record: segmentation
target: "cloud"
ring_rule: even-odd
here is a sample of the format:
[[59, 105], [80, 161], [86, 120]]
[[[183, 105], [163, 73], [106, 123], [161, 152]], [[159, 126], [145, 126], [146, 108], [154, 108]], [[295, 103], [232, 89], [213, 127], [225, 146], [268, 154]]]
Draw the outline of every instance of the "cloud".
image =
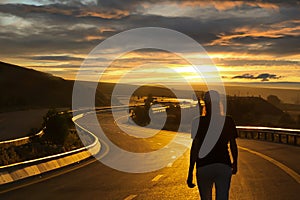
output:
[[274, 39], [281, 38], [285, 36], [300, 36], [300, 20], [294, 23], [289, 27], [289, 25], [286, 21], [284, 26], [280, 26], [279, 27], [277, 23], [277, 28], [273, 27], [272, 26], [261, 29], [254, 27], [240, 27], [235, 30], [234, 31], [233, 29], [234, 33], [230, 33], [226, 35], [222, 34], [219, 35], [219, 39], [213, 41], [211, 45], [232, 45], [230, 44], [240, 41], [240, 43], [242, 39], [246, 39], [246, 43], [254, 42], [250, 40], [247, 42], [247, 40], [252, 38], [257, 40], [267, 38]]
[[[57, 62], [74, 64], [74, 62], [79, 63], [79, 58], [84, 58], [94, 47], [107, 38], [122, 31], [140, 27], [154, 26], [173, 29], [188, 35], [201, 44], [209, 54], [219, 54], [222, 59], [222, 66], [246, 66], [250, 67], [254, 66], [265, 67], [262, 71], [272, 72], [268, 67], [280, 66], [287, 67], [299, 67], [298, 59], [300, 50], [298, 45], [300, 41], [299, 28], [300, 27], [298, 2], [294, 1], [209, 1], [187, 0], [180, 1], [176, 0], [99, 0], [99, 6], [94, 6], [91, 0], [74, 1], [70, 0], [34, 0], [41, 4], [0, 4], [0, 43], [6, 48], [0, 48], [0, 53], [5, 60], [14, 59], [23, 59], [24, 63], [43, 61]], [[122, 60], [130, 64], [149, 61], [146, 58]], [[253, 75], [253, 79], [268, 80], [276, 77], [259, 77]], [[164, 56], [149, 60], [164, 60]], [[167, 42], [166, 38], [160, 38], [161, 42]], [[125, 40], [120, 46], [127, 45]], [[156, 12], [149, 12], [152, 8]]]
[[259, 67], [263, 66], [268, 67], [293, 66], [295, 67], [300, 66], [300, 61], [285, 60], [277, 59], [268, 60], [268, 59], [262, 57], [256, 60], [255, 60], [252, 58], [238, 58], [240, 57], [238, 54], [236, 59], [226, 58], [227, 59], [222, 58], [220, 59], [218, 58], [214, 59], [214, 62], [216, 62], [218, 66], [244, 67], [253, 67], [251, 66]]
[[235, 78], [238, 79], [254, 79], [255, 78], [254, 75], [248, 74], [245, 74], [241, 75], [232, 77], [235, 79]]
[[30, 58], [33, 60], [37, 60], [52, 61], [81, 61], [84, 59], [82, 58], [70, 56], [34, 56]]
[[260, 79], [262, 81], [269, 81], [271, 79], [279, 79], [282, 77], [274, 74], [264, 73], [263, 73], [256, 76], [251, 74], [247, 74], [249, 73], [241, 75], [235, 76], [234, 75], [233, 79]]
[[34, 5], [22, 4], [0, 4], [0, 13], [8, 13], [16, 16], [34, 18], [37, 14], [44, 15], [50, 15], [67, 16], [71, 16], [75, 18], [78, 17], [95, 17], [105, 19], [111, 19], [115, 18], [118, 19], [123, 17], [128, 16], [129, 12], [116, 9], [105, 9], [100, 7], [94, 6], [86, 6], [81, 4], [77, 5], [69, 4], [53, 4], [38, 6]]
[[265, 9], [269, 9], [278, 10], [280, 5], [285, 4], [283, 5], [298, 4], [300, 3], [296, 0], [288, 0], [284, 1], [276, 0], [247, 0], [243, 1], [239, 0], [225, 1], [220, 1], [198, 0], [121, 0], [123, 1], [117, 0], [98, 0], [98, 6], [102, 7], [111, 8], [116, 8], [125, 10], [129, 10], [136, 11], [136, 9], [143, 8], [143, 7], [148, 8], [145, 5], [160, 3], [174, 3], [178, 4], [182, 6], [188, 6], [192, 7], [199, 6], [203, 7], [204, 6], [213, 6], [217, 10], [221, 11], [238, 8], [245, 6], [253, 7], [257, 7]]

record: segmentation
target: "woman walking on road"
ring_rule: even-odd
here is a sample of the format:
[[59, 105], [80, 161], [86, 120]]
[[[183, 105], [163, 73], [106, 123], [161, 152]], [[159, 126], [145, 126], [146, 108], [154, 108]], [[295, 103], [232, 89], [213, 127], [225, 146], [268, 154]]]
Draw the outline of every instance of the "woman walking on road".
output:
[[[237, 130], [234, 122], [232, 118], [228, 116], [222, 116], [220, 110], [220, 106], [214, 106], [214, 113], [219, 117], [224, 117], [224, 125], [221, 131], [220, 136], [212, 150], [203, 158], [199, 158], [199, 152], [209, 127], [212, 114], [212, 104], [216, 105], [220, 105], [220, 97], [217, 91], [210, 91], [205, 93], [204, 99], [205, 103], [206, 115], [197, 119], [193, 120], [192, 131], [192, 135], [196, 135], [193, 141], [190, 154], [190, 165], [188, 174], [187, 183], [190, 188], [194, 188], [193, 179], [193, 175], [194, 165], [196, 164], [197, 171], [196, 175], [197, 179], [197, 183], [201, 199], [204, 200], [212, 200], [212, 188], [215, 183], [216, 191], [216, 200], [227, 200], [229, 195], [230, 183], [232, 174], [237, 174], [237, 165], [238, 153], [236, 141], [237, 135]], [[230, 144], [230, 149], [233, 161], [231, 160], [228, 148], [228, 144]]]

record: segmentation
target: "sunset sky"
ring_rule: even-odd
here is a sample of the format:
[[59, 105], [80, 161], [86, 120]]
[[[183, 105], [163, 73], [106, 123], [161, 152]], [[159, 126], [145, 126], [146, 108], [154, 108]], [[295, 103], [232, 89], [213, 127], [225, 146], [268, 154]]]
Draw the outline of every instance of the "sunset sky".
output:
[[[183, 33], [191, 37], [203, 46], [218, 68], [224, 82], [235, 83], [248, 83], [263, 82], [274, 83], [283, 82], [300, 83], [300, 4], [295, 1], [281, 1], [277, 0], [259, 1], [229, 1], [169, 0], [98, 0], [26, 0], [22, 1], [12, 0], [1, 0], [0, 5], [0, 52], [2, 61], [19, 65], [50, 73], [68, 79], [74, 79], [79, 67], [84, 59], [94, 47], [107, 38], [125, 30], [141, 27], [162, 27], [172, 29]], [[111, 81], [117, 81], [117, 77], [125, 73], [132, 67], [155, 61], [158, 65], [153, 65], [152, 78], [155, 73], [160, 74], [159, 66], [163, 65], [174, 66], [175, 70], [194, 82], [193, 75], [188, 64], [170, 53], [153, 50], [132, 52], [120, 58], [112, 65], [106, 78]], [[94, 67], [90, 67], [91, 76], [98, 70]], [[190, 55], [195, 56], [197, 51]]]

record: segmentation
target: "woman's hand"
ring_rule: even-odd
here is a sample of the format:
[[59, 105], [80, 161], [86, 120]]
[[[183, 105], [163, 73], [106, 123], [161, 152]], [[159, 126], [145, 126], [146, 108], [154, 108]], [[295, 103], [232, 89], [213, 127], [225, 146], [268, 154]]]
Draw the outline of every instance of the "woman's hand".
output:
[[189, 188], [194, 188], [196, 186], [193, 182], [193, 175], [190, 175], [190, 173], [187, 179], [187, 184]]
[[236, 175], [235, 174], [237, 173], [237, 163], [235, 161], [232, 165], [232, 174]]

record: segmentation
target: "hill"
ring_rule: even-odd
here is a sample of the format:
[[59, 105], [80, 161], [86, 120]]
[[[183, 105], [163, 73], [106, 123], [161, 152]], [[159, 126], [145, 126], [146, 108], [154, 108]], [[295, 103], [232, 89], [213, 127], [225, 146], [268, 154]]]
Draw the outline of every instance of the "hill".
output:
[[228, 112], [227, 113], [233, 117], [238, 125], [242, 125], [263, 126], [276, 126], [283, 125], [279, 122], [285, 114], [282, 110], [271, 104], [262, 98], [260, 97], [233, 97], [229, 96], [227, 99], [227, 103], [228, 107], [227, 108]]
[[[65, 80], [59, 77], [53, 76], [53, 75], [22, 67], [2, 62], [0, 62], [0, 89], [1, 93], [0, 100], [0, 112], [33, 108], [44, 108], [67, 107], [71, 107], [72, 99], [72, 93], [74, 81], [70, 80]], [[110, 100], [109, 96], [100, 91], [97, 91], [96, 96], [96, 105], [110, 105]], [[87, 91], [90, 88], [86, 87]]]

